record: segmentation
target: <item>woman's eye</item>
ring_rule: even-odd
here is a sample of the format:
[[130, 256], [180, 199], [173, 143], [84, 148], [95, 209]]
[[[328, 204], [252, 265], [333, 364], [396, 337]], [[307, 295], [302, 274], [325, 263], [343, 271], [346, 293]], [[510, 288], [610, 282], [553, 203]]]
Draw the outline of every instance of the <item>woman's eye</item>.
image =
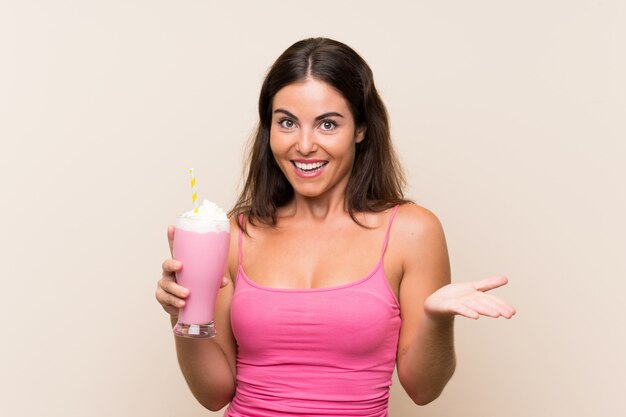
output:
[[284, 119], [279, 122], [279, 125], [284, 128], [289, 128], [287, 129], [293, 128], [295, 124], [294, 123], [292, 120], [288, 119]]
[[336, 127], [336, 123], [330, 120], [326, 120], [321, 123], [322, 130], [331, 130]]

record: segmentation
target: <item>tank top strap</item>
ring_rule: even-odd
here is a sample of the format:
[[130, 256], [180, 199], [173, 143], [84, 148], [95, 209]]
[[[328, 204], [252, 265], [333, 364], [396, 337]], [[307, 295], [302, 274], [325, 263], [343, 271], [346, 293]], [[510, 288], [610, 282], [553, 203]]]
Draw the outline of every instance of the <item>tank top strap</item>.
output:
[[389, 237], [392, 224], [397, 211], [400, 205], [399, 204], [395, 206], [394, 206], [391, 212], [391, 214], [389, 218], [387, 229], [384, 240], [381, 252], [381, 262], [387, 246], [388, 244]]
[[238, 240], [238, 270], [242, 265], [242, 259], [243, 257], [242, 250], [243, 232], [242, 234], [243, 220], [244, 215], [243, 213], [239, 215]]

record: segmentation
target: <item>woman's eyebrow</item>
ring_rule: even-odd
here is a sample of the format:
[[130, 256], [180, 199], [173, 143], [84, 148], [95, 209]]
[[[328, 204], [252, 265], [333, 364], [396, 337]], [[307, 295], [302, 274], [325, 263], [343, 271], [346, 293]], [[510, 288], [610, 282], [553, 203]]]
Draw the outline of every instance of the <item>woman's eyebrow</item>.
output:
[[[314, 121], [318, 121], [329, 117], [339, 117], [343, 118], [344, 117], [342, 114], [335, 112], [328, 112], [323, 114], [316, 117]], [[299, 120], [295, 115], [285, 109], [279, 108], [275, 110], [274, 109], [274, 113], [283, 113], [297, 121]]]
[[328, 112], [316, 117], [315, 120], [317, 121], [330, 117], [339, 117], [343, 118], [343, 115], [339, 114], [341, 113], [333, 112]]

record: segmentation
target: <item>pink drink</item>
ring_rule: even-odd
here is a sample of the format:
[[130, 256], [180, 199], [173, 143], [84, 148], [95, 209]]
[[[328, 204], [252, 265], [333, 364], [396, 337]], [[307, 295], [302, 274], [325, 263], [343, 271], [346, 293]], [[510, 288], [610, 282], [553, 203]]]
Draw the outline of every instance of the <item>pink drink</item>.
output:
[[192, 337], [213, 337], [216, 333], [214, 326], [214, 310], [216, 300], [224, 274], [228, 254], [230, 239], [228, 220], [207, 218], [206, 213], [192, 215], [186, 214], [178, 218], [174, 238], [174, 259], [182, 262], [182, 269], [176, 275], [177, 282], [189, 290], [189, 294], [185, 301], [185, 306], [179, 312], [178, 322], [174, 328], [174, 333], [179, 336]]

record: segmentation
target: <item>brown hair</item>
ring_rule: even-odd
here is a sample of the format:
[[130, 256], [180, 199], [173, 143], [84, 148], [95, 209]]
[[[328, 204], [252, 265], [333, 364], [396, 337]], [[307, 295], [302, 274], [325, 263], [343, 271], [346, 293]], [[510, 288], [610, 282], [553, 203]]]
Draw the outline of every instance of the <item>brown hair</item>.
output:
[[405, 183], [403, 172], [391, 142], [387, 111], [375, 87], [372, 72], [367, 63], [350, 47], [340, 42], [326, 38], [309, 38], [297, 42], [284, 51], [273, 64], [264, 80], [259, 97], [259, 123], [254, 134], [253, 145], [246, 162], [246, 181], [243, 189], [229, 216], [244, 214], [253, 225], [255, 220], [274, 227], [277, 223], [276, 210], [290, 201], [295, 192], [275, 161], [269, 145], [273, 98], [278, 91], [289, 84], [311, 78], [327, 83], [340, 92], [348, 102], [356, 127], [366, 127], [365, 139], [356, 144], [355, 159], [345, 193], [347, 210], [354, 221], [363, 226], [355, 217], [356, 212], [380, 212], [397, 204], [407, 202], [402, 196]]

